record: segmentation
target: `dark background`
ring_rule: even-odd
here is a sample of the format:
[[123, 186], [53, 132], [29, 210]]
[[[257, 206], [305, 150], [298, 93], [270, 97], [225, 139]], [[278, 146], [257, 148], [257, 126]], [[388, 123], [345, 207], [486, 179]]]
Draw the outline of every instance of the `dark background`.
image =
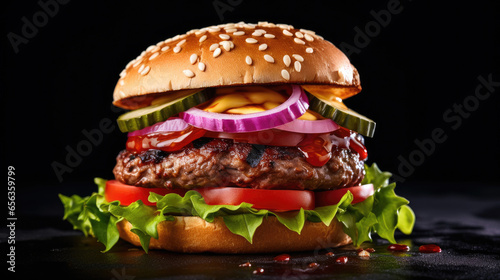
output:
[[[396, 233], [397, 241], [412, 246], [412, 251], [404, 255], [386, 252], [387, 243], [379, 238], [369, 245], [377, 250], [369, 262], [360, 260], [352, 248], [339, 248], [334, 254], [349, 255], [349, 263], [345, 266], [335, 265], [334, 260], [314, 259], [310, 251], [294, 255], [290, 267], [308, 265], [313, 259], [322, 265], [317, 278], [355, 277], [359, 279], [494, 279], [498, 275], [500, 239], [498, 164], [500, 127], [500, 86], [486, 99], [474, 104], [474, 95], [480, 76], [500, 83], [500, 43], [499, 2], [482, 0], [462, 2], [446, 1], [401, 0], [397, 10], [383, 26], [375, 21], [374, 14], [384, 14], [390, 1], [269, 1], [241, 0], [171, 1], [60, 1], [57, 12], [43, 18], [43, 9], [37, 1], [2, 1], [1, 20], [0, 101], [2, 108], [0, 155], [3, 178], [7, 177], [7, 166], [15, 166], [16, 192], [16, 259], [19, 273], [78, 278], [122, 279], [121, 274], [140, 278], [176, 275], [179, 280], [194, 275], [207, 279], [224, 275], [234, 278], [252, 278], [251, 270], [242, 270], [237, 265], [249, 260], [282, 277], [288, 273], [272, 263], [273, 255], [234, 256], [186, 255], [155, 251], [145, 254], [123, 241], [105, 255], [99, 252], [104, 248], [92, 238], [87, 238], [62, 219], [63, 209], [56, 193], [87, 195], [96, 190], [93, 177], [112, 178], [116, 154], [125, 147], [126, 135], [119, 132], [115, 122], [121, 111], [111, 105], [113, 89], [124, 66], [150, 45], [192, 29], [228, 22], [250, 22], [265, 21], [291, 24], [298, 28], [312, 29], [339, 47], [350, 45], [349, 56], [361, 75], [362, 93], [345, 101], [346, 105], [378, 122], [375, 137], [366, 139], [370, 162], [377, 162], [382, 169], [393, 172], [398, 182], [397, 193], [409, 199], [418, 219], [411, 237]], [[87, 140], [85, 132], [97, 132], [104, 120], [116, 126], [108, 133], [101, 132], [103, 137], [78, 161], [59, 180], [51, 164], [67, 165], [67, 149], [75, 149]], [[40, 24], [16, 50], [9, 39], [15, 34], [22, 36], [27, 22], [33, 23], [33, 15]], [[471, 111], [447, 121], [442, 115], [469, 100]], [[439, 244], [444, 249], [442, 254], [419, 254], [417, 246], [430, 243]], [[1, 226], [1, 252], [8, 254], [7, 236], [14, 231]], [[430, 144], [432, 132], [441, 128], [447, 141]], [[422, 141], [433, 150], [424, 155], [415, 142]], [[372, 34], [363, 41], [357, 30]], [[40, 0], [45, 3], [57, 0]]]
[[[500, 87], [473, 110], [459, 123], [446, 121], [442, 115], [454, 106], [472, 98], [481, 76], [500, 82], [499, 61], [499, 1], [476, 1], [463, 3], [438, 1], [400, 0], [400, 13], [392, 14], [386, 26], [369, 30], [373, 36], [360, 45], [355, 27], [363, 30], [375, 22], [373, 12], [387, 10], [388, 1], [279, 1], [212, 1], [72, 1], [58, 5], [58, 10], [15, 52], [8, 36], [11, 32], [21, 36], [25, 17], [33, 24], [33, 15], [43, 10], [37, 1], [18, 1], [5, 4], [1, 12], [2, 28], [1, 94], [2, 114], [1, 158], [5, 172], [7, 164], [16, 167], [18, 184], [24, 188], [45, 188], [54, 192], [73, 193], [68, 187], [78, 184], [88, 185], [88, 190], [93, 192], [92, 177], [111, 178], [116, 154], [125, 147], [126, 136], [116, 128], [110, 133], [103, 133], [102, 140], [68, 172], [63, 174], [60, 183], [51, 165], [55, 162], [66, 164], [67, 148], [75, 149], [86, 137], [82, 131], [99, 129], [100, 121], [108, 118], [114, 122], [120, 111], [111, 106], [113, 89], [124, 66], [149, 45], [192, 29], [228, 22], [250, 22], [265, 21], [291, 24], [298, 28], [312, 29], [337, 46], [348, 44], [358, 50], [349, 57], [360, 73], [363, 89], [360, 94], [347, 100], [346, 105], [378, 122], [375, 138], [366, 140], [370, 162], [377, 162], [381, 168], [400, 176], [398, 181], [415, 182], [436, 182], [449, 190], [465, 182], [477, 182], [483, 185], [497, 185], [500, 127], [499, 123]], [[430, 138], [435, 128], [442, 128], [447, 138], [444, 143], [434, 143], [435, 150], [421, 158], [415, 140]], [[414, 169], [401, 166], [413, 154]], [[223, 11], [217, 12], [214, 3]]]

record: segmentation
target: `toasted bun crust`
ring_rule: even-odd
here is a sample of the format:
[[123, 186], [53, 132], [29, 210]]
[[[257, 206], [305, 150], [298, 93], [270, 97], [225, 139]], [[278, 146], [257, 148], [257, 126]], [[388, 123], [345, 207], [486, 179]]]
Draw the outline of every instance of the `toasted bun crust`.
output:
[[356, 94], [361, 90], [358, 72], [343, 53], [331, 43], [309, 30], [297, 29], [287, 25], [262, 22], [258, 24], [239, 23], [218, 25], [190, 31], [150, 46], [135, 59], [131, 61], [121, 73], [114, 92], [114, 105], [128, 109], [135, 109], [149, 105], [154, 96], [163, 95], [173, 91], [211, 87], [263, 84], [274, 84], [287, 83], [320, 85], [328, 92], [343, 99]]
[[[246, 239], [229, 231], [220, 217], [216, 218], [214, 222], [210, 223], [198, 217], [186, 216], [188, 217], [176, 217], [174, 221], [165, 221], [158, 224], [159, 239], [151, 239], [149, 249], [162, 249], [175, 252], [198, 253], [204, 252], [225, 253], [256, 253], [287, 252], [313, 250], [346, 245], [352, 242], [349, 236], [343, 232], [341, 224], [335, 220], [328, 227], [321, 223], [306, 222], [300, 235], [288, 229], [273, 216], [267, 217], [256, 231], [253, 240], [253, 244], [249, 243]], [[132, 225], [125, 220], [117, 224], [121, 238], [137, 246], [141, 246], [139, 237], [131, 231]]]

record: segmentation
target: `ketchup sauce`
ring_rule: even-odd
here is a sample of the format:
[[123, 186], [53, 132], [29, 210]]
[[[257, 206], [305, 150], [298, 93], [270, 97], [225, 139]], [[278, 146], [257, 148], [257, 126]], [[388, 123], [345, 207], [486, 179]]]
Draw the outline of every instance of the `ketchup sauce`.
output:
[[346, 256], [343, 256], [339, 257], [334, 261], [338, 264], [346, 264], [348, 261], [348, 257]]
[[424, 253], [440, 253], [442, 251], [440, 247], [438, 245], [432, 244], [426, 244], [428, 245], [423, 245], [419, 247], [419, 252]]
[[[320, 167], [325, 165], [332, 158], [332, 147], [336, 146], [347, 149], [359, 154], [360, 160], [365, 160], [367, 157], [367, 151], [364, 145], [356, 133], [344, 128], [340, 128], [330, 134], [309, 134], [291, 133], [297, 136], [304, 138], [298, 143], [297, 147], [304, 155], [307, 162], [313, 166]], [[127, 140], [126, 145], [126, 149], [131, 152], [142, 152], [154, 149], [169, 152], [177, 151], [188, 145], [193, 141], [204, 136], [209, 137], [215, 133], [189, 125], [187, 128], [181, 131], [154, 133], [143, 135], [130, 136]], [[247, 138], [250, 133], [243, 133]], [[253, 138], [259, 139], [257, 136]]]
[[195, 126], [190, 126], [184, 130], [180, 131], [170, 132], [155, 133], [144, 135], [136, 136], [132, 136], [128, 137], [126, 144], [126, 150], [134, 152], [141, 152], [146, 151], [152, 149], [156, 149], [165, 151], [170, 152], [177, 151], [184, 147], [193, 141], [204, 136], [206, 130], [194, 127]]
[[272, 259], [277, 262], [286, 262], [290, 261], [290, 255], [286, 254], [282, 254], [277, 256]]
[[409, 246], [402, 244], [392, 244], [388, 246], [388, 250], [391, 251], [402, 252], [409, 251]]

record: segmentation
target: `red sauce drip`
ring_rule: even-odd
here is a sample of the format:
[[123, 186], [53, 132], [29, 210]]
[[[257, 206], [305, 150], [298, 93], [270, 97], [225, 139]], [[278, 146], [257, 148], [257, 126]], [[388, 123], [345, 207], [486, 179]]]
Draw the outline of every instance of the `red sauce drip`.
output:
[[290, 255], [286, 254], [280, 254], [282, 255], [277, 255], [279, 256], [274, 257], [274, 261], [279, 262], [286, 262], [290, 261]]
[[153, 149], [161, 150], [171, 152], [179, 150], [188, 144], [197, 139], [201, 137], [205, 134], [206, 130], [201, 129], [191, 126], [182, 131], [170, 132], [154, 133], [145, 135], [128, 137], [126, 144], [126, 150], [136, 152], [141, 152]]
[[364, 160], [366, 159], [368, 155], [367, 150], [363, 143], [356, 138], [356, 134], [350, 130], [346, 129], [347, 128], [340, 127], [340, 128], [332, 133], [332, 135], [337, 137], [346, 139], [349, 143], [349, 148], [353, 151], [359, 154], [360, 160]]
[[303, 152], [306, 158], [307, 162], [314, 166], [320, 167], [326, 164], [331, 158], [331, 150], [332, 144], [330, 140], [329, 135], [325, 134], [317, 135], [310, 134], [305, 137], [298, 145], [299, 150]]
[[344, 264], [348, 262], [348, 257], [346, 256], [340, 256], [342, 257], [338, 257], [336, 260], [336, 263], [340, 264]]
[[334, 253], [333, 252], [329, 252], [324, 255], [330, 256], [334, 256]]
[[240, 264], [239, 267], [251, 267], [252, 266], [250, 262], [245, 262], [247, 263]]
[[263, 274], [264, 273], [264, 269], [262, 268], [258, 268], [251, 273], [256, 274]]
[[309, 263], [308, 266], [310, 268], [315, 268], [319, 267], [319, 264], [315, 262], [311, 262], [313, 263]]
[[404, 251], [409, 251], [409, 247], [407, 245], [401, 244], [392, 244], [388, 246], [388, 250], [393, 251], [403, 252]]
[[426, 244], [428, 245], [423, 245], [419, 247], [419, 252], [424, 253], [438, 253], [442, 251], [440, 247], [434, 244]]

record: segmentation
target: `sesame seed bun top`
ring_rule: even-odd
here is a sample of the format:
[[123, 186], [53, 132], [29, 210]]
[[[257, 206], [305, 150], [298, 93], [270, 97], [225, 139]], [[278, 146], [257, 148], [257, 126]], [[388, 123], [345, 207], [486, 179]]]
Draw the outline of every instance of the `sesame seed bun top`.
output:
[[154, 98], [175, 91], [198, 88], [263, 84], [279, 84], [286, 83], [315, 85], [316, 89], [344, 99], [358, 93], [361, 89], [358, 72], [345, 55], [331, 43], [309, 30], [297, 29], [289, 25], [260, 22], [256, 24], [241, 23], [225, 24], [190, 31], [150, 46], [135, 59], [129, 62], [123, 71], [114, 91], [114, 105], [127, 109], [135, 109], [148, 106]]

